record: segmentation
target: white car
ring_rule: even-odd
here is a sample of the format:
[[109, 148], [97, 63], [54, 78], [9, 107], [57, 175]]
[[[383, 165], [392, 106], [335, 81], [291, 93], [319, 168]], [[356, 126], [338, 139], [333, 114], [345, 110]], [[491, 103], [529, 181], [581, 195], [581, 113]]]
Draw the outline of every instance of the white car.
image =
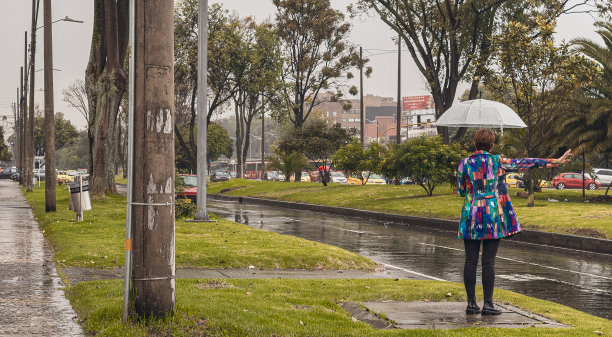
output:
[[330, 181], [333, 183], [337, 183], [346, 184], [347, 182], [347, 178], [340, 172], [330, 172]]
[[596, 176], [596, 180], [599, 181], [602, 187], [607, 187], [612, 181], [612, 169], [598, 168], [594, 168], [593, 171], [595, 172]]

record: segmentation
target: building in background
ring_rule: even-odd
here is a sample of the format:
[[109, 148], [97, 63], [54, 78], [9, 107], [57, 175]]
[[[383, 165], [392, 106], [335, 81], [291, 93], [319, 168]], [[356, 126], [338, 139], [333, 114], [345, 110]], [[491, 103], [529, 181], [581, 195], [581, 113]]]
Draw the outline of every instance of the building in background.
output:
[[[393, 98], [377, 96], [369, 94], [364, 96], [365, 119], [365, 131], [366, 143], [377, 140], [382, 143], [395, 142], [396, 132], [395, 133], [397, 110], [397, 103]], [[431, 123], [435, 120], [435, 112], [432, 96], [411, 96], [403, 97], [402, 108], [402, 125], [411, 125], [401, 128], [402, 141], [422, 135], [434, 135], [438, 133]], [[332, 93], [318, 94], [319, 103], [314, 110], [323, 117], [338, 123], [345, 128], [354, 128], [359, 130], [361, 119], [359, 99], [344, 99], [339, 102], [332, 102]], [[430, 124], [416, 125], [414, 124], [430, 122]], [[343, 109], [350, 106], [348, 110]]]

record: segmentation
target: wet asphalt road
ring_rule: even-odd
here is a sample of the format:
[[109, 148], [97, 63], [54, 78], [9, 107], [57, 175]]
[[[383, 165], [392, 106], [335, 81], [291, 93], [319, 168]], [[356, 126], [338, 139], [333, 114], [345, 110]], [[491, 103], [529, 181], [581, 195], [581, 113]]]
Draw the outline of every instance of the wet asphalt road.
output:
[[9, 180], [0, 180], [0, 336], [81, 336], [83, 331], [76, 321], [76, 315], [63, 293], [61, 281], [54, 266], [51, 253], [36, 222], [17, 184]]
[[[427, 275], [433, 278], [462, 283], [462, 271], [464, 259], [463, 241], [456, 238], [456, 233], [427, 230], [422, 228], [401, 226], [364, 219], [350, 218], [321, 213], [218, 201], [208, 199], [208, 211], [226, 219], [247, 224], [253, 227], [334, 245], [360, 254], [380, 263]], [[517, 292], [525, 295], [560, 303], [597, 316], [612, 319], [612, 255], [581, 253], [575, 251], [520, 243], [509, 240], [502, 240], [496, 262], [496, 287]]]

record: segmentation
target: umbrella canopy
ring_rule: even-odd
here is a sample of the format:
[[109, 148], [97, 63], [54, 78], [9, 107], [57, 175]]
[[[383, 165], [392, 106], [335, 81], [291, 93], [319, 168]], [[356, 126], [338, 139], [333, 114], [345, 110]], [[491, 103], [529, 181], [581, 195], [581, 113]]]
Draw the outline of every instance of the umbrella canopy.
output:
[[522, 120], [511, 108], [504, 104], [493, 101], [481, 99], [475, 99], [462, 102], [455, 104], [445, 112], [435, 123], [437, 126], [458, 127], [491, 128], [501, 128], [503, 133], [503, 128], [525, 128], [526, 124]]

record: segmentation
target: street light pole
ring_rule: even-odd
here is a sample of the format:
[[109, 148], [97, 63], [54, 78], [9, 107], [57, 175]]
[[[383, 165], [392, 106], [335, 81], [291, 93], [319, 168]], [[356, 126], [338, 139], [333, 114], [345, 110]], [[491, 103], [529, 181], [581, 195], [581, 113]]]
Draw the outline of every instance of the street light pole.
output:
[[45, 27], [44, 32], [44, 100], [45, 107], [44, 110], [44, 129], [45, 173], [46, 181], [51, 183], [45, 183], [45, 208], [46, 212], [56, 212], [56, 198], [55, 169], [56, 165], [55, 158], [55, 138], [53, 84], [53, 64], [52, 45], [51, 0], [44, 0], [44, 18], [43, 22]]
[[197, 158], [197, 212], [193, 220], [200, 221], [209, 221], [206, 205], [207, 193], [206, 183], [207, 155], [207, 91], [208, 87], [207, 78], [207, 66], [208, 60], [207, 56], [208, 50], [208, 0], [199, 0], [198, 27], [198, 98], [197, 110], [198, 115]]
[[29, 73], [30, 77], [29, 84], [30, 95], [29, 98], [29, 107], [25, 136], [25, 166], [24, 175], [26, 190], [27, 192], [31, 192], [34, 186], [33, 177], [33, 166], [34, 144], [33, 140], [34, 114], [34, 105], [35, 69], [36, 34], [36, 29], [39, 5], [39, 0], [32, 0], [32, 10], [31, 33], [31, 43], [30, 54]]

